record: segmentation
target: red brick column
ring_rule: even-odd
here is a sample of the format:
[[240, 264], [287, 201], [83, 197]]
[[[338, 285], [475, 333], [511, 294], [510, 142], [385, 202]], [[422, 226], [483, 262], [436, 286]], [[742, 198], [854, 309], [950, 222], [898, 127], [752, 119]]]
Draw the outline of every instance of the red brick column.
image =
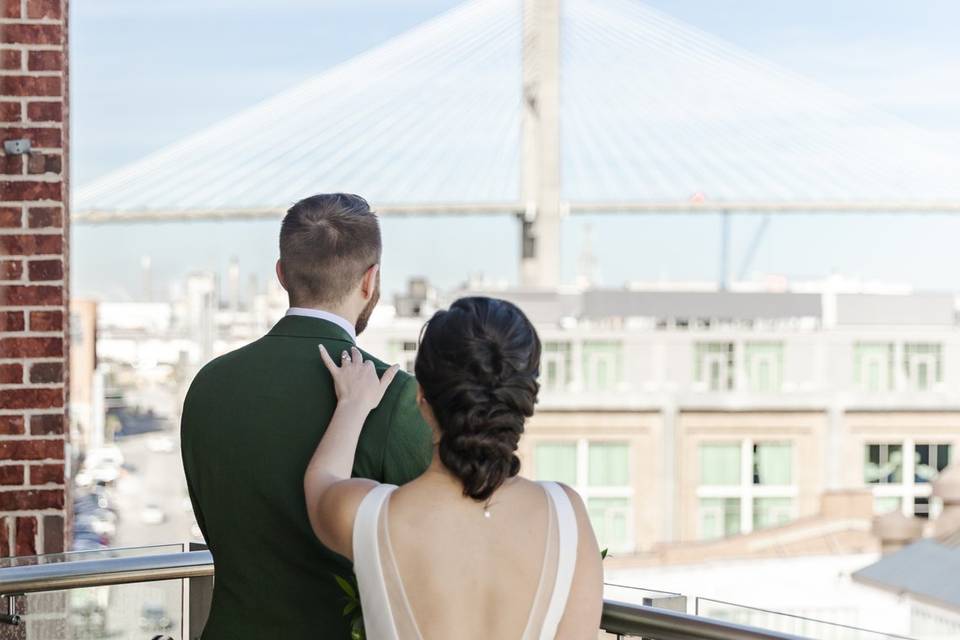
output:
[[24, 155], [0, 153], [0, 556], [56, 552], [64, 550], [67, 492], [65, 480], [67, 367], [68, 224], [67, 5], [66, 0], [0, 0], [0, 124], [3, 140], [29, 139], [32, 151]]

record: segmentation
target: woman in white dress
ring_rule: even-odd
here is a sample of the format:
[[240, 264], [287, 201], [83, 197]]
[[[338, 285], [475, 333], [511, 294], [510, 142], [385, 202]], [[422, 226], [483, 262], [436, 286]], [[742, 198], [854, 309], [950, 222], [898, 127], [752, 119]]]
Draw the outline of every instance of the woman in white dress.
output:
[[526, 419], [533, 415], [537, 394], [541, 344], [531, 323], [517, 307], [503, 300], [476, 297], [457, 300], [447, 311], [437, 311], [424, 330], [414, 369], [420, 386], [417, 402], [435, 437], [433, 462], [423, 475], [400, 488], [350, 476], [359, 435], [367, 414], [379, 403], [397, 370], [393, 366], [379, 380], [373, 364], [356, 349], [332, 356], [321, 349], [321, 357], [333, 376], [339, 404], [306, 472], [304, 487], [311, 524], [321, 543], [354, 562], [368, 640], [511, 639], [531, 640], [596, 638], [602, 609], [602, 571], [600, 553], [581, 498], [568, 487], [554, 483], [537, 483], [522, 478], [516, 452]]

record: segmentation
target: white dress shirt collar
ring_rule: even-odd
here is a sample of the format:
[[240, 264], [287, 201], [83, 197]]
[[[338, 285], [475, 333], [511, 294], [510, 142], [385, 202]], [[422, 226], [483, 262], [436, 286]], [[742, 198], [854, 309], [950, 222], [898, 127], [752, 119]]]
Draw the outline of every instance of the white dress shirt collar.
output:
[[302, 316], [311, 317], [327, 321], [337, 325], [347, 332], [353, 342], [356, 342], [356, 330], [354, 326], [344, 318], [334, 313], [318, 309], [305, 308], [301, 307], [290, 307], [285, 314], [287, 316]]

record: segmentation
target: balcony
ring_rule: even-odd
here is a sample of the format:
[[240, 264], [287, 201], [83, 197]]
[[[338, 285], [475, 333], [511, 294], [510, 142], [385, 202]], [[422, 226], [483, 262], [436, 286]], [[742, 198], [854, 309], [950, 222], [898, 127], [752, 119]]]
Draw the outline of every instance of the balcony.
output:
[[[111, 637], [175, 640], [192, 640], [198, 638], [205, 622], [213, 589], [214, 567], [211, 554], [200, 544], [173, 545], [109, 550], [4, 559], [0, 565], [0, 601], [5, 607], [0, 613], [0, 638], [12, 637], [27, 640], [87, 639]], [[850, 638], [858, 640], [885, 640], [899, 637], [701, 598], [689, 599], [679, 594], [608, 584], [599, 638], [645, 638], [649, 640], [799, 640], [803, 638]], [[761, 620], [758, 627], [743, 623], [750, 620]]]

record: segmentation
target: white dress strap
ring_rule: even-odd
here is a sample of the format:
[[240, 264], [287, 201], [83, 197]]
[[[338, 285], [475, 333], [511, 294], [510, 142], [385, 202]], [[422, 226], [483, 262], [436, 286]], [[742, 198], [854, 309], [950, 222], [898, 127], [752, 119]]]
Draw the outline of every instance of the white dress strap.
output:
[[557, 572], [554, 587], [539, 638], [543, 640], [551, 640], [555, 637], [569, 598], [577, 560], [578, 544], [578, 523], [569, 497], [561, 486], [554, 482], [544, 482], [543, 485], [554, 506], [554, 510], [558, 519], [559, 547]]
[[366, 637], [371, 640], [399, 640], [393, 617], [385, 581], [378, 537], [379, 523], [383, 507], [390, 495], [398, 487], [394, 485], [382, 484], [368, 493], [361, 502], [355, 518], [352, 537], [354, 568], [364, 615]]

